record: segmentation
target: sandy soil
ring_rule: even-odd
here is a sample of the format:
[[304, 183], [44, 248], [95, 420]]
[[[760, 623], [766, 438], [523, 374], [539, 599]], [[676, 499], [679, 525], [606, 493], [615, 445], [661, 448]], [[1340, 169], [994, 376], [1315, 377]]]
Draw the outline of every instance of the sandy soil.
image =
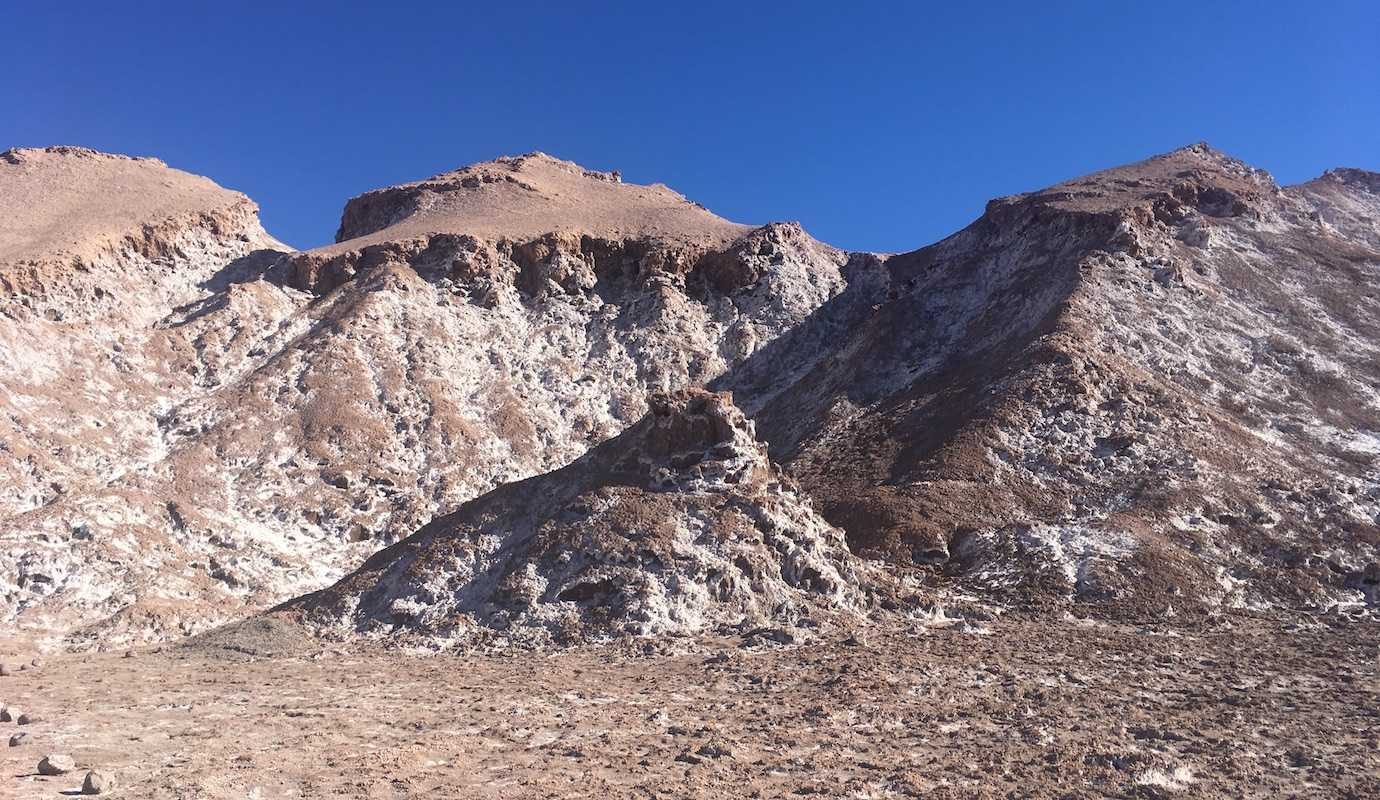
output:
[[[975, 629], [872, 628], [863, 641], [825, 637], [795, 646], [747, 645], [736, 639], [680, 641], [683, 652], [646, 654], [629, 645], [544, 654], [417, 656], [368, 650], [334, 651], [263, 622], [230, 634], [156, 652], [58, 656], [42, 666], [0, 680], [5, 701], [45, 717], [29, 727], [31, 743], [4, 749], [0, 797], [54, 797], [77, 790], [88, 766], [115, 772], [119, 796], [144, 798], [647, 797], [1207, 797], [1375, 797], [1380, 790], [1380, 625], [1327, 618], [1280, 621], [1237, 618], [1203, 627], [1135, 627], [1006, 619]], [[37, 761], [50, 751], [73, 755], [79, 770], [59, 778], [34, 775]]]

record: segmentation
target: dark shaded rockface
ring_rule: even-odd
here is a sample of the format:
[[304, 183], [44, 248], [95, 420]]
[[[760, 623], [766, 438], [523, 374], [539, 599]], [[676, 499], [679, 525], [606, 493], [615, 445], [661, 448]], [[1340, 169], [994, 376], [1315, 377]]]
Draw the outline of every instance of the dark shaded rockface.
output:
[[471, 301], [491, 309], [506, 290], [529, 302], [551, 295], [577, 295], [591, 291], [605, 296], [624, 290], [674, 288], [697, 300], [707, 301], [755, 286], [772, 265], [778, 265], [804, 242], [822, 250], [796, 224], [776, 223], [754, 230], [724, 246], [646, 238], [615, 239], [576, 233], [547, 233], [528, 240], [487, 240], [464, 234], [438, 233], [419, 238], [371, 244], [341, 252], [305, 252], [288, 259], [287, 278], [298, 289], [323, 295], [373, 270], [390, 265], [406, 265], [429, 280], [446, 281], [460, 287]]
[[974, 225], [936, 245], [885, 261], [885, 286], [869, 284], [866, 303], [846, 303], [853, 287], [816, 313], [827, 316], [836, 305], [846, 331], [806, 374], [753, 414], [773, 452], [859, 552], [903, 564], [930, 564], [952, 578], [1034, 602], [1070, 595], [1136, 614], [1187, 608], [1374, 602], [1380, 499], [1377, 389], [1380, 385], [1380, 253], [1373, 245], [1380, 205], [1373, 174], [1339, 170], [1302, 187], [1280, 190], [1266, 175], [1204, 147], [1197, 146], [1038, 192], [994, 201]]
[[649, 414], [640, 422], [563, 469], [499, 488], [424, 527], [417, 534], [372, 556], [360, 569], [332, 587], [281, 607], [324, 633], [388, 635], [435, 647], [459, 642], [572, 643], [630, 635], [684, 635], [729, 627], [746, 631], [765, 624], [790, 624], [815, 611], [862, 613], [880, 575], [855, 561], [837, 530], [825, 524], [769, 462], [749, 423], [726, 395], [690, 390], [653, 397]]

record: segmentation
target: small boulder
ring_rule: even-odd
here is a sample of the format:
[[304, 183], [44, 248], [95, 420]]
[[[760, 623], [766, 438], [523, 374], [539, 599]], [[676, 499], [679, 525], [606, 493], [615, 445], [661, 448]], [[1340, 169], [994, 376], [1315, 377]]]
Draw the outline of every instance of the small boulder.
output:
[[35, 724], [43, 721], [42, 717], [36, 714], [24, 713], [18, 715], [15, 721], [20, 725], [26, 725]]
[[43, 662], [41, 658], [37, 657], [33, 657], [29, 663], [35, 669], [43, 667]]
[[39, 761], [37, 769], [40, 774], [52, 776], [65, 774], [75, 769], [75, 762], [71, 757], [63, 754], [49, 754]]
[[83, 782], [81, 790], [83, 794], [90, 795], [96, 795], [106, 793], [110, 791], [114, 788], [114, 783], [113, 776], [108, 773], [95, 771], [94, 770], [87, 773]]
[[13, 722], [23, 713], [18, 709], [11, 706], [0, 707], [0, 722]]
[[9, 676], [14, 674], [14, 670], [9, 664], [5, 663], [0, 663], [0, 676]]
[[9, 738], [8, 745], [11, 747], [16, 747], [27, 743], [30, 738], [29, 732], [20, 732], [13, 735]]

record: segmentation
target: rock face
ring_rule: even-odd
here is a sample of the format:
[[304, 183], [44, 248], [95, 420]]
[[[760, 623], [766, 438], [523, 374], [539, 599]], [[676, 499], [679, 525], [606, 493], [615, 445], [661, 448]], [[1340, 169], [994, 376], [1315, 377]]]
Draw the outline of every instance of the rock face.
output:
[[796, 621], [814, 611], [861, 612], [876, 572], [863, 567], [848, 551], [841, 532], [825, 523], [769, 461], [751, 426], [727, 395], [688, 390], [653, 397], [649, 414], [633, 427], [562, 469], [491, 491], [369, 559], [359, 570], [331, 588], [286, 605], [282, 610], [301, 612], [315, 628], [393, 636], [432, 645], [461, 641], [568, 644], [629, 635], [691, 634], [711, 629]]
[[[494, 486], [560, 467], [644, 416], [647, 393], [706, 383], [795, 325], [844, 287], [849, 258], [785, 223], [752, 229], [721, 220], [663, 187], [640, 187], [535, 153], [364, 196], [346, 207], [340, 244], [294, 255], [262, 234], [246, 200], [211, 185], [210, 198], [246, 210], [240, 228], [159, 226], [177, 243], [196, 236], [200, 249], [167, 244], [157, 271], [178, 289], [137, 296], [127, 263], [112, 258], [81, 273], [138, 314], [70, 326], [30, 310], [31, 295], [7, 297], [0, 359], [21, 369], [2, 373], [18, 445], [0, 453], [0, 464], [23, 489], [0, 531], [3, 562], [18, 566], [0, 575], [0, 615], [25, 630], [68, 634], [69, 643], [155, 639], [196, 630], [331, 582], [375, 550]], [[65, 185], [70, 170], [109, 163], [155, 173], [148, 181], [201, 181], [152, 162], [64, 150], [18, 152], [0, 165], [0, 194], [16, 178], [5, 170], [47, 171], [43, 186]], [[58, 313], [89, 319], [104, 305], [53, 298]], [[127, 177], [112, 188], [111, 203], [125, 204]], [[220, 207], [198, 194], [209, 216]]]
[[[995, 200], [970, 227], [921, 250], [893, 256], [839, 253], [786, 222], [753, 228], [724, 221], [663, 186], [640, 186], [540, 154], [506, 158], [360, 196], [346, 204], [336, 244], [298, 254], [267, 236], [247, 198], [156, 162], [69, 148], [7, 151], [0, 164], [0, 306], [0, 479], [17, 489], [0, 498], [0, 619], [8, 629], [70, 645], [158, 639], [197, 630], [332, 584], [377, 550], [422, 531], [301, 607], [322, 627], [443, 639], [497, 636], [543, 642], [701, 629], [752, 617], [787, 618], [822, 594], [776, 561], [761, 519], [822, 544], [841, 529], [854, 552], [932, 574], [929, 585], [1019, 607], [1068, 605], [1140, 617], [1237, 606], [1374, 607], [1380, 600], [1380, 316], [1380, 177], [1345, 168], [1285, 189], [1265, 174], [1200, 145], [1037, 192]], [[696, 477], [656, 454], [655, 420], [700, 418], [679, 390], [729, 391], [788, 478]], [[629, 452], [667, 469], [675, 486], [613, 470]], [[718, 561], [741, 547], [764, 577], [760, 594]], [[851, 608], [867, 581], [844, 592], [828, 580], [826, 607]], [[666, 566], [664, 557], [688, 546], [695, 566]], [[544, 495], [523, 508], [517, 494], [536, 484]], [[589, 553], [558, 559], [581, 536]], [[724, 459], [701, 459], [704, 469], [733, 471]], [[717, 526], [742, 532], [742, 543], [721, 539]], [[829, 555], [839, 579], [852, 561]]]
[[946, 574], [1024, 604], [1069, 596], [1138, 614], [1207, 607], [1374, 603], [1375, 591], [1367, 576], [1380, 544], [1380, 404], [1380, 248], [1380, 198], [1374, 174], [1338, 170], [1303, 186], [1280, 190], [1267, 175], [1200, 145], [1034, 193], [995, 200], [977, 222], [941, 243], [887, 260], [885, 286], [862, 291], [875, 305], [828, 303], [845, 309], [833, 326], [847, 330], [803, 377], [762, 407], [747, 406], [773, 451], [859, 551], [897, 562], [935, 565]]

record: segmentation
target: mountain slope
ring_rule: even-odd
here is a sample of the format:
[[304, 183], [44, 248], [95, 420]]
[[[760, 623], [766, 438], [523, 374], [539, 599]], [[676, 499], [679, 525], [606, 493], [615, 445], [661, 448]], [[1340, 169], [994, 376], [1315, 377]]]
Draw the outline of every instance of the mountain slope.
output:
[[[36, 487], [6, 520], [5, 554], [22, 568], [0, 585], [4, 616], [27, 629], [63, 632], [84, 621], [77, 638], [158, 637], [209, 624], [326, 584], [373, 551], [494, 486], [562, 466], [643, 416], [648, 393], [703, 384], [792, 327], [843, 286], [847, 257], [785, 223], [755, 229], [723, 221], [662, 187], [639, 187], [538, 154], [478, 165], [419, 184], [364, 195], [347, 206], [341, 232], [368, 234], [304, 254], [253, 250], [254, 258], [205, 260], [216, 269], [203, 275], [200, 255], [173, 252], [162, 271], [195, 288], [166, 303], [125, 302], [131, 316], [96, 329], [68, 329], [53, 337], [31, 314], [18, 319], [7, 342], [27, 344], [30, 363], [61, 364], [76, 342], [142, 382], [138, 391], [74, 368], [63, 396], [84, 396], [87, 410], [126, 402], [131, 410], [118, 425], [132, 437], [111, 441], [106, 463], [80, 466], [61, 492], [43, 492], [59, 474], [66, 419], [48, 411], [17, 424], [35, 437], [29, 452], [52, 454], [51, 463], [20, 454], [10, 464]], [[23, 406], [44, 390], [36, 383], [5, 382], [7, 391]], [[496, 235], [495, 223], [516, 214], [536, 226]], [[75, 314], [86, 307], [71, 301], [57, 313]], [[390, 222], [377, 230], [362, 220], [386, 217]]]
[[357, 571], [330, 588], [284, 606], [321, 629], [400, 637], [432, 645], [475, 640], [567, 644], [630, 635], [685, 635], [727, 625], [743, 630], [771, 623], [795, 622], [815, 611], [864, 612], [878, 576], [849, 554], [840, 532], [826, 524], [768, 461], [748, 422], [728, 396], [690, 390], [655, 397], [647, 418], [564, 468], [496, 489], [424, 527], [416, 534], [374, 555]]
[[1380, 253], [1374, 246], [1377, 202], [1373, 177], [1343, 171], [1294, 189], [1280, 190], [1267, 175], [1200, 145], [1026, 195], [992, 201], [982, 219], [941, 243], [886, 261], [887, 289], [873, 290], [876, 306], [846, 323], [849, 332], [806, 376], [761, 409], [750, 409], [773, 452], [858, 550], [902, 563], [927, 563], [988, 590], [1018, 590], [1025, 603], [1069, 593], [1138, 614], [1188, 607], [1374, 601], [1380, 498], [1377, 470], [1380, 369]]
[[[887, 257], [835, 251], [788, 222], [754, 228], [725, 221], [662, 186], [639, 186], [538, 153], [488, 162], [351, 199], [334, 245], [294, 254], [263, 232], [248, 199], [157, 163], [71, 148], [8, 151], [0, 161], [0, 202], [16, 220], [0, 236], [0, 402], [6, 416], [0, 475], [19, 489], [0, 501], [1, 615], [14, 630], [72, 644], [166, 638], [331, 585], [381, 546], [424, 531], [307, 605], [319, 627], [426, 637], [500, 636], [559, 642], [776, 617], [773, 599], [813, 594], [779, 570], [757, 595], [737, 584], [706, 601], [708, 567], [675, 576], [683, 595], [625, 571], [592, 602], [560, 598], [570, 577], [550, 564], [576, 538], [596, 537], [595, 562], [661, 539], [650, 513], [731, 530], [789, 507], [801, 530], [822, 541], [842, 530], [854, 552], [921, 573], [936, 591], [1019, 607], [1078, 607], [1141, 618], [1243, 607], [1369, 608], [1380, 600], [1380, 331], [1376, 328], [1380, 258], [1380, 178], [1359, 170], [1336, 170], [1298, 187], [1279, 188], [1268, 175], [1200, 145], [1028, 194], [994, 200], [972, 226], [922, 250]], [[618, 477], [606, 498], [603, 466], [646, 449], [646, 429], [666, 408], [651, 398], [697, 386], [731, 393], [785, 474], [779, 488], [660, 489]], [[435, 594], [413, 550], [441, 552], [471, 539], [469, 573], [447, 565]], [[531, 570], [549, 581], [528, 608], [481, 576]], [[644, 528], [605, 540], [588, 494]], [[741, 547], [766, 558], [749, 525], [743, 541], [714, 538], [699, 565]], [[689, 598], [699, 605], [684, 618], [643, 612]], [[555, 506], [521, 507], [522, 486], [539, 486]], [[409, 607], [409, 621], [390, 622], [396, 600]]]

